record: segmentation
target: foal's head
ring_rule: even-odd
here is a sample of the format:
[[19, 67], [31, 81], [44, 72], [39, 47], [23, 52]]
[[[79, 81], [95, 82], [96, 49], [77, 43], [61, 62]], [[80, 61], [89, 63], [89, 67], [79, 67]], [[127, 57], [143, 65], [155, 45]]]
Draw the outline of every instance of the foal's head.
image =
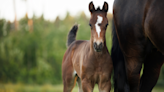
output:
[[102, 9], [102, 10], [98, 7], [96, 11], [95, 8], [92, 2], [89, 4], [89, 8], [91, 15], [90, 21], [89, 23], [91, 30], [91, 40], [93, 44], [93, 47], [96, 52], [98, 52], [102, 51], [103, 48], [105, 43], [105, 37], [106, 29], [108, 25], [107, 13], [108, 9], [108, 5], [105, 1]]

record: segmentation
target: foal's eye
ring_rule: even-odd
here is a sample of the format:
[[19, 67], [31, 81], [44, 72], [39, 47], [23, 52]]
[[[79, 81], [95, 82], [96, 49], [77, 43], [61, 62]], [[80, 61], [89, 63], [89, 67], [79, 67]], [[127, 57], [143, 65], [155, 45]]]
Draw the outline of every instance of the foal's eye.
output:
[[108, 25], [109, 24], [106, 24], [106, 28]]
[[89, 23], [90, 28], [92, 29], [92, 25]]
[[92, 26], [89, 22], [89, 26], [91, 27]]

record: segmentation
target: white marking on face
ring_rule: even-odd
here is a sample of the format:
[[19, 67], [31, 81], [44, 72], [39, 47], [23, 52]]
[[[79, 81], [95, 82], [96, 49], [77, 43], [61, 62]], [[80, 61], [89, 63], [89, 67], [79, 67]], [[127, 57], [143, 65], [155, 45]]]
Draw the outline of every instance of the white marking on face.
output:
[[97, 24], [102, 23], [103, 19], [104, 18], [98, 15], [97, 17], [97, 21], [95, 25], [97, 34], [98, 34], [98, 38], [100, 35], [101, 29], [99, 25]]

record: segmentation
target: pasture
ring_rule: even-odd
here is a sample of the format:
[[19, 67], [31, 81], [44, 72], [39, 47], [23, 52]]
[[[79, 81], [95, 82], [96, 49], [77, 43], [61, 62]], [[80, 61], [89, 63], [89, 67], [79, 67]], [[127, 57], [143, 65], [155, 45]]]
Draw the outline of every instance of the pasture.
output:
[[[0, 92], [63, 92], [63, 86], [62, 84], [54, 85], [47, 84], [41, 85], [33, 85], [35, 84], [31, 85], [19, 84], [14, 84], [8, 83], [10, 84], [0, 84]], [[155, 87], [152, 92], [163, 92], [164, 88], [162, 87]], [[78, 86], [76, 85], [72, 92], [78, 92]], [[93, 92], [99, 92], [98, 89], [97, 85], [96, 84]], [[115, 92], [113, 90], [113, 88], [112, 86], [111, 92]]]

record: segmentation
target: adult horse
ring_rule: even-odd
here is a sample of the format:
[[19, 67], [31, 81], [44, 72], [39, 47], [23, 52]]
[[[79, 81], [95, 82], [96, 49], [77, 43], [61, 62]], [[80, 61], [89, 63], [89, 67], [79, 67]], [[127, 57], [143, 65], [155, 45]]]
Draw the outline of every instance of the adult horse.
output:
[[[113, 35], [112, 58], [114, 66], [115, 92], [124, 92], [129, 91], [128, 84], [130, 88], [130, 92], [151, 92], [151, 91], [155, 85], [158, 79], [161, 67], [164, 61], [164, 7], [164, 0], [116, 0], [114, 1], [113, 10], [113, 16], [114, 22]], [[142, 77], [140, 79], [140, 73], [142, 66], [142, 64], [144, 64], [144, 68]]]
[[62, 67], [62, 73], [64, 88], [64, 92], [71, 92], [76, 82], [77, 81], [79, 88], [79, 92], [93, 92], [93, 90], [94, 86], [97, 82], [99, 89], [100, 92], [110, 92], [111, 86], [111, 82], [110, 80], [113, 67], [112, 61], [107, 48], [106, 43], [105, 35], [108, 22], [107, 18], [108, 4], [105, 2], [101, 11], [98, 7], [96, 11], [95, 8], [92, 2], [89, 5], [89, 9], [91, 13], [91, 16], [89, 24], [91, 28], [91, 38], [89, 41], [79, 40], [75, 40], [76, 34], [78, 27], [77, 25], [74, 26], [69, 33], [68, 38], [67, 44], [68, 48], [63, 58]]

